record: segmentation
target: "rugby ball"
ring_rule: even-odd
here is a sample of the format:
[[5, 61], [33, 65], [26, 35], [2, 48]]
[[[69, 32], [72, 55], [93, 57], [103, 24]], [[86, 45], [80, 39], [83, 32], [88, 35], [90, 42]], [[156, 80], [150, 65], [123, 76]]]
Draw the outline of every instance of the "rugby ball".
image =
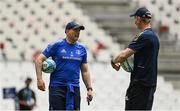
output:
[[132, 72], [133, 68], [133, 66], [134, 65], [130, 64], [130, 62], [126, 59], [124, 62], [120, 63], [122, 68], [127, 72]]
[[42, 71], [45, 73], [52, 73], [56, 68], [56, 63], [51, 59], [47, 59], [43, 62], [42, 67]]

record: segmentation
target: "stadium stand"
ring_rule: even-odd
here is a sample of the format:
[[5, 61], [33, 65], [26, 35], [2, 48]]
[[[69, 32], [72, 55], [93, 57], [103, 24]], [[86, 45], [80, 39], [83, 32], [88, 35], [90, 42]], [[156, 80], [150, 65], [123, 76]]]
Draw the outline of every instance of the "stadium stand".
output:
[[[28, 76], [33, 78], [33, 82], [32, 87], [35, 91], [37, 95], [37, 107], [33, 110], [42, 111], [48, 110], [48, 91], [44, 92], [39, 91], [36, 86], [35, 71], [33, 62], [33, 58], [49, 43], [57, 39], [65, 36], [64, 29], [67, 22], [74, 20], [82, 24], [86, 27], [86, 30], [81, 33], [80, 41], [87, 45], [88, 51], [88, 57], [90, 64], [94, 89], [94, 100], [89, 107], [86, 101], [85, 87], [82, 85], [81, 93], [82, 95], [82, 110], [104, 110], [123, 110], [124, 106], [125, 92], [129, 82], [129, 74], [123, 71], [122, 69], [118, 72], [114, 71], [110, 66], [109, 61], [111, 56], [116, 54], [124, 47], [123, 43], [127, 44], [130, 39], [136, 32], [135, 27], [130, 27], [131, 23], [127, 18], [136, 5], [135, 1], [129, 0], [0, 0], [0, 72], [1, 76], [0, 83], [0, 89], [14, 87], [18, 90], [23, 87], [24, 80]], [[158, 77], [158, 83], [153, 110], [175, 110], [180, 109], [180, 95], [179, 91], [175, 90], [171, 84], [165, 81], [164, 77], [160, 75]], [[0, 110], [15, 110], [15, 105], [13, 99], [3, 99], [3, 94], [0, 90]], [[98, 45], [97, 41], [101, 41], [106, 48], [102, 49], [98, 54], [95, 63], [94, 53]], [[85, 12], [75, 3], [82, 2], [84, 7], [91, 9], [91, 15], [86, 15], [90, 12]], [[43, 74], [46, 84], [46, 91], [49, 81], [49, 74]], [[102, 23], [106, 25], [97, 25], [97, 23]], [[176, 65], [175, 69], [180, 69], [178, 65]], [[174, 61], [168, 67], [173, 65]], [[98, 5], [103, 5], [103, 8]], [[89, 6], [95, 6], [92, 8]], [[96, 10], [98, 6], [99, 10]], [[103, 10], [103, 14], [100, 10]], [[96, 14], [92, 13], [96, 11]], [[90, 18], [94, 16], [96, 18]], [[106, 15], [107, 13], [111, 15]]]
[[[34, 52], [41, 50], [47, 45], [47, 43], [51, 42], [55, 40], [59, 37], [62, 38], [65, 36], [64, 31], [65, 24], [71, 20], [75, 20], [86, 26], [85, 32], [82, 32], [82, 36], [87, 38], [81, 38], [80, 40], [87, 45], [88, 48], [94, 50], [96, 46], [95, 39], [96, 39], [104, 43], [109, 49], [107, 50], [111, 51], [111, 44], [113, 43], [111, 38], [100, 29], [97, 26], [94, 22], [90, 21], [88, 17], [82, 14], [82, 12], [80, 9], [76, 9], [76, 6], [72, 3], [65, 1], [61, 0], [53, 1], [47, 0], [43, 1], [29, 0], [27, 1], [15, 0], [13, 1], [1, 1], [1, 20], [2, 22], [0, 30], [2, 38], [2, 42], [5, 42], [4, 51], [5, 55], [6, 55], [8, 60], [22, 60], [22, 56], [19, 54], [24, 53], [24, 59], [31, 61]], [[34, 43], [36, 40], [37, 44]], [[100, 30], [98, 32], [95, 30]]]
[[[92, 76], [93, 83], [94, 87], [94, 100], [89, 107], [87, 104], [86, 99], [85, 87], [82, 83], [81, 86], [82, 101], [81, 106], [82, 110], [113, 110], [123, 110], [124, 108], [125, 91], [128, 86], [130, 74], [121, 69], [119, 72], [113, 71], [109, 64], [104, 65], [104, 63], [94, 63], [90, 65]], [[17, 64], [16, 62], [8, 62], [5, 67], [3, 63], [0, 63], [0, 72], [2, 76], [0, 88], [10, 87], [14, 87], [18, 90], [22, 87], [23, 87], [24, 80], [25, 80], [27, 76], [33, 78], [32, 90], [33, 89], [34, 89], [37, 95], [37, 105], [35, 109], [33, 110], [41, 111], [39, 110], [47, 111], [48, 109], [48, 91], [44, 92], [38, 90], [36, 86], [35, 76], [34, 65], [30, 62], [25, 62]], [[179, 107], [180, 101], [180, 93], [176, 90], [174, 90], [172, 84], [166, 82], [162, 76], [158, 76], [158, 85], [155, 97], [153, 110], [175, 110], [180, 109], [180, 105]], [[14, 108], [14, 101], [11, 99], [3, 99], [2, 96], [2, 90], [0, 94], [1, 95], [0, 102], [0, 110], [13, 110]], [[43, 73], [43, 77], [45, 80], [46, 85], [46, 89], [47, 91], [47, 86], [49, 82], [49, 74], [47, 74]]]
[[[152, 12], [153, 16], [153, 20], [152, 25], [155, 30], [159, 33], [160, 37], [161, 46], [160, 50], [159, 67], [159, 71], [163, 73], [166, 72], [180, 72], [180, 64], [179, 57], [180, 59], [180, 54], [179, 37], [180, 39], [179, 31], [180, 27], [179, 22], [180, 13], [179, 12], [179, 2], [176, 0], [122, 0], [112, 0], [111, 2], [107, 0], [70, 0], [72, 1], [82, 8], [85, 14], [89, 15], [93, 20], [97, 22], [97, 24], [113, 37], [114, 42], [116, 42], [120, 44], [121, 48], [123, 48], [127, 46], [127, 45], [138, 32], [138, 31], [133, 23], [133, 20], [128, 16], [132, 13], [139, 7], [145, 6]], [[168, 67], [170, 63], [172, 67]]]

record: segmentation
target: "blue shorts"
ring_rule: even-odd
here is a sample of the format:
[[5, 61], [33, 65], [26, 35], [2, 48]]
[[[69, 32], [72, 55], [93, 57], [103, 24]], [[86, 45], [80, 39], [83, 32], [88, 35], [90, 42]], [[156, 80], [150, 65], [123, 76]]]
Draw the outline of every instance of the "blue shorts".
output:
[[[66, 110], [66, 98], [67, 88], [66, 86], [62, 86], [60, 87], [49, 87], [49, 110]], [[80, 94], [80, 88], [78, 87], [74, 87], [74, 110], [80, 110], [80, 103], [81, 99]]]

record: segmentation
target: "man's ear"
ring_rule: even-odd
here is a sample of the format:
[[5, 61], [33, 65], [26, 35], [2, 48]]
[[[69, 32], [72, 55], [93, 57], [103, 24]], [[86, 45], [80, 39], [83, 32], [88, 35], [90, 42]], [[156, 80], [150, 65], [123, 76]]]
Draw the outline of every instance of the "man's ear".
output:
[[141, 20], [141, 17], [137, 16], [137, 19], [140, 20]]
[[142, 21], [143, 21], [141, 17], [137, 16], [139, 17], [137, 18], [140, 24]]

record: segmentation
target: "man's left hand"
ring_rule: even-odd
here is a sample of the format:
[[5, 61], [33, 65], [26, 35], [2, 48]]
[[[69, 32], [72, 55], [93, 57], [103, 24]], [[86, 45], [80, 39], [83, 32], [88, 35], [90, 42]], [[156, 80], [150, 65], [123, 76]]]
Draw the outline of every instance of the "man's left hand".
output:
[[90, 105], [90, 101], [91, 102], [93, 98], [93, 94], [92, 90], [88, 90], [87, 93], [87, 99], [88, 105]]

